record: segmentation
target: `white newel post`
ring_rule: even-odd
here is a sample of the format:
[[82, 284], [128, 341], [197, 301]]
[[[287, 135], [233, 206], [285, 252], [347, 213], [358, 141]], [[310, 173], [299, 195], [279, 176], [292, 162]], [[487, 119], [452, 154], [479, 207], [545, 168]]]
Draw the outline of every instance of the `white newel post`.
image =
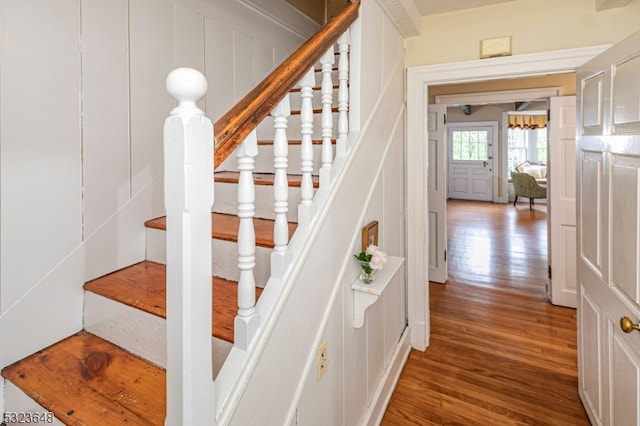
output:
[[274, 128], [275, 130], [273, 143], [274, 167], [275, 172], [273, 189], [274, 193], [274, 208], [275, 218], [273, 234], [274, 245], [274, 249], [271, 256], [271, 276], [278, 278], [282, 278], [291, 260], [291, 254], [288, 248], [289, 236], [287, 215], [288, 209], [288, 182], [287, 178], [288, 156], [288, 140], [287, 136], [288, 118], [290, 115], [290, 104], [289, 95], [286, 95], [283, 99], [273, 110], [271, 114], [274, 119]]
[[166, 398], [167, 402], [166, 425], [196, 425], [213, 424], [215, 415], [215, 401], [212, 365], [211, 329], [212, 319], [211, 209], [213, 202], [213, 128], [211, 122], [197, 106], [196, 102], [206, 94], [207, 84], [205, 77], [198, 71], [188, 68], [180, 68], [171, 72], [167, 78], [167, 90], [179, 103], [166, 120], [164, 130], [165, 205], [167, 221], [166, 242], [167, 361]]
[[339, 113], [338, 120], [338, 136], [336, 145], [336, 157], [342, 157], [346, 155], [347, 147], [347, 140], [349, 128], [348, 117], [348, 107], [349, 95], [348, 90], [349, 68], [349, 61], [348, 57], [350, 38], [350, 30], [348, 29], [338, 40], [339, 61], [338, 62], [338, 78], [339, 82], [338, 97], [338, 109]]
[[253, 219], [255, 212], [255, 191], [253, 173], [255, 166], [255, 158], [258, 153], [257, 135], [255, 129], [239, 147], [236, 154], [237, 158], [237, 166], [240, 173], [237, 191], [238, 201], [238, 216], [240, 221], [238, 232], [238, 265], [240, 272], [238, 284], [238, 305], [239, 309], [234, 324], [234, 345], [240, 349], [247, 350], [252, 339], [259, 325], [259, 318], [255, 308], [256, 299], [255, 294], [256, 288], [254, 274], [256, 245], [255, 240], [255, 231]]
[[299, 84], [301, 91], [301, 133], [302, 137], [301, 142], [301, 171], [302, 175], [301, 186], [301, 202], [298, 212], [298, 226], [302, 228], [307, 228], [315, 214], [315, 206], [313, 200], [314, 192], [312, 176], [313, 170], [313, 144], [312, 140], [313, 128], [313, 108], [312, 104], [313, 88], [315, 85], [315, 72], [313, 68], [302, 78]]
[[333, 94], [332, 68], [335, 62], [335, 54], [334, 49], [332, 46], [322, 57], [320, 61], [322, 68], [321, 99], [322, 105], [321, 121], [322, 125], [322, 164], [320, 172], [320, 186], [330, 185], [330, 177], [333, 159], [333, 149], [332, 145], [333, 127], [333, 114], [332, 110]]

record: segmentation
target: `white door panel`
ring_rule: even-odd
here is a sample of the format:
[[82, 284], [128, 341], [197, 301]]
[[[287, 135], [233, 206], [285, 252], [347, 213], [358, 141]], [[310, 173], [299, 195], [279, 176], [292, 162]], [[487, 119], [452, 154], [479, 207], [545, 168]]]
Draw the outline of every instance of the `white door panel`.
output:
[[626, 317], [636, 324], [640, 321], [640, 62], [640, 33], [636, 33], [578, 69], [577, 178], [577, 202], [578, 334], [578, 359], [579, 393], [592, 423], [604, 425], [640, 425], [640, 332], [629, 329], [625, 332], [621, 326], [621, 318]]
[[446, 105], [429, 105], [427, 118], [428, 132], [428, 197], [429, 213], [428, 217], [429, 233], [429, 280], [434, 282], [443, 283], [447, 281], [447, 263], [446, 259], [447, 241], [446, 213], [447, 185], [446, 179], [447, 173], [446, 127], [445, 122]]
[[639, 385], [640, 361], [638, 355], [627, 341], [628, 336], [623, 336], [619, 329], [619, 324], [611, 324], [611, 328], [613, 332], [610, 346], [612, 347], [611, 364], [618, 366], [612, 372], [610, 401], [612, 401], [611, 416], [609, 424], [614, 425], [637, 425], [639, 411], [638, 406], [639, 402], [637, 397]]
[[576, 101], [575, 96], [550, 97], [549, 151], [548, 185], [547, 185], [549, 204], [548, 212], [549, 234], [549, 246], [548, 255], [551, 272], [549, 290], [549, 298], [553, 304], [575, 308], [577, 303], [576, 294], [577, 273], [576, 258], [576, 181], [575, 177], [576, 169], [575, 163]]

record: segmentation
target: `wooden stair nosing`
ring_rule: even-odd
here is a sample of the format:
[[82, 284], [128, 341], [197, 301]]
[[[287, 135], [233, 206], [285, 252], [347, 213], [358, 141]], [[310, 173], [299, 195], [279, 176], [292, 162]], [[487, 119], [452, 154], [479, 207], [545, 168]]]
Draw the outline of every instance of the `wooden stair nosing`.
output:
[[[239, 172], [229, 171], [214, 172], [214, 182], [238, 184], [239, 179]], [[274, 183], [275, 175], [270, 173], [254, 173], [254, 184], [257, 185], [272, 186]], [[287, 175], [288, 186], [297, 188], [301, 187], [302, 175]], [[313, 174], [312, 179], [314, 188], [319, 188], [319, 176]]]
[[[295, 87], [290, 90], [290, 93], [296, 93], [301, 92], [302, 89], [299, 87]], [[318, 92], [322, 90], [322, 87], [320, 86], [316, 86], [312, 87], [312, 89], [314, 92]], [[340, 86], [334, 84], [332, 87], [334, 91], [339, 89]]]
[[[166, 318], [166, 269], [165, 265], [149, 261], [143, 261], [85, 283], [83, 289], [162, 318]], [[213, 306], [212, 335], [229, 342], [233, 342], [234, 336], [233, 324], [237, 311], [237, 283], [213, 276], [212, 280], [213, 292]], [[262, 293], [262, 288], [256, 287], [256, 301]]]
[[[212, 213], [212, 238], [232, 242], [237, 242], [237, 233], [239, 225], [239, 219], [236, 215], [232, 215], [221, 213]], [[274, 221], [269, 219], [253, 218], [255, 230], [256, 245], [261, 247], [270, 248], [274, 248], [273, 235], [273, 227]], [[162, 230], [166, 230], [166, 217], [159, 217], [145, 222], [145, 227]], [[290, 239], [298, 225], [294, 222], [288, 222], [289, 232]]]
[[53, 413], [56, 418], [65, 424], [74, 425], [164, 425], [166, 405], [166, 374], [164, 370], [91, 333], [82, 331], [2, 369], [2, 376], [9, 380], [45, 409]]
[[[293, 110], [289, 112], [292, 115], [299, 115], [301, 114], [301, 110]], [[322, 109], [320, 108], [315, 108], [317, 109], [313, 109], [313, 114], [320, 114], [322, 113]], [[332, 107], [331, 110], [332, 113], [337, 113], [339, 112], [339, 108], [337, 107]]]

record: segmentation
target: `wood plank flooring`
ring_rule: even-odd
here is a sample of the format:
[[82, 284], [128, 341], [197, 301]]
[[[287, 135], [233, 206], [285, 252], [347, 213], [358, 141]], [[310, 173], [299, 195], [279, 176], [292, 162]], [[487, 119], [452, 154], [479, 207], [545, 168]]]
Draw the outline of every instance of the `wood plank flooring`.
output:
[[424, 352], [412, 351], [389, 404], [381, 425], [589, 425], [588, 419], [577, 394], [576, 335], [576, 310], [551, 305], [547, 302], [545, 286], [547, 279], [546, 243], [547, 239], [546, 206], [537, 204], [531, 212], [526, 203], [521, 206], [451, 200], [448, 204], [449, 257], [449, 279], [446, 285], [430, 283], [431, 337], [429, 348]]

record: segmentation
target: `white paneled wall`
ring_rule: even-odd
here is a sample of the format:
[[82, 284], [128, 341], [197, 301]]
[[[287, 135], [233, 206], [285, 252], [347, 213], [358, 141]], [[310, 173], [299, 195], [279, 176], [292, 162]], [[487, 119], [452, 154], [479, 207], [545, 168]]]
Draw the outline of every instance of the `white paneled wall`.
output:
[[144, 187], [155, 176], [161, 174], [163, 154], [162, 150], [163, 126], [167, 113], [174, 104], [166, 90], [158, 90], [164, 87], [166, 77], [173, 67], [174, 23], [174, 10], [171, 0], [135, 0], [129, 2], [130, 87], [130, 121], [131, 143], [130, 147], [131, 169], [131, 190], [134, 194]]
[[97, 230], [99, 226], [128, 201], [131, 195], [130, 180], [129, 94], [128, 7], [128, 0], [119, 0], [111, 2], [91, 1], [83, 3], [81, 19], [82, 23], [82, 130], [84, 233], [85, 238]]
[[[362, 424], [367, 418], [374, 425], [372, 405], [402, 335], [406, 327], [407, 312], [405, 307], [406, 291], [404, 267], [397, 273], [379, 300], [366, 311], [364, 327], [359, 329], [353, 328], [353, 291], [349, 286], [357, 276], [359, 269], [353, 259], [346, 259], [346, 269], [339, 283], [340, 288], [332, 303], [323, 335], [329, 343], [329, 369], [320, 381], [316, 380], [315, 362], [311, 363], [304, 390], [296, 411], [297, 425], [341, 424], [350, 425]], [[375, 2], [363, 2], [361, 9], [363, 20], [362, 66], [365, 71], [361, 83], [362, 132], [364, 136], [360, 150], [385, 149], [381, 172], [371, 181], [359, 180], [351, 185], [358, 185], [363, 192], [371, 191], [361, 226], [373, 220], [379, 220], [379, 245], [391, 255], [405, 257], [405, 149], [404, 115], [401, 108], [403, 93], [403, 71], [402, 38], [388, 17]], [[355, 254], [361, 249], [360, 229], [356, 229], [351, 253]], [[369, 154], [357, 152], [355, 161], [366, 161]], [[373, 170], [380, 164], [371, 164]], [[329, 283], [317, 282], [322, 286]]]
[[4, 311], [15, 303], [48, 272], [53, 268], [82, 241], [82, 183], [80, 117], [80, 55], [78, 37], [80, 33], [80, 9], [78, 0], [64, 0], [53, 2], [42, 1], [6, 1], [2, 4], [3, 24], [1, 29], [3, 41], [1, 63], [0, 109], [2, 116], [2, 126], [0, 130], [2, 171], [0, 182], [1, 253], [0, 280], [2, 290], [0, 312]]
[[[144, 258], [143, 221], [163, 214], [162, 183], [162, 131], [165, 118], [174, 104], [165, 89], [165, 78], [173, 67], [190, 66], [204, 71], [210, 83], [206, 104], [207, 114], [214, 120], [275, 66], [275, 57], [287, 56], [318, 27], [299, 18], [284, 2], [273, 10], [279, 17], [274, 20], [240, 0], [0, 0], [0, 282], [0, 338], [12, 329], [41, 347], [64, 336], [39, 333], [27, 323], [46, 322], [58, 330], [80, 329], [82, 282]], [[70, 303], [64, 324], [38, 317], [38, 305], [63, 306], [69, 293], [81, 301]], [[3, 348], [0, 367], [17, 356], [19, 351], [10, 353]], [[22, 312], [36, 316], [21, 319]], [[287, 16], [296, 16], [288, 27]], [[48, 300], [38, 299], [45, 293]]]

